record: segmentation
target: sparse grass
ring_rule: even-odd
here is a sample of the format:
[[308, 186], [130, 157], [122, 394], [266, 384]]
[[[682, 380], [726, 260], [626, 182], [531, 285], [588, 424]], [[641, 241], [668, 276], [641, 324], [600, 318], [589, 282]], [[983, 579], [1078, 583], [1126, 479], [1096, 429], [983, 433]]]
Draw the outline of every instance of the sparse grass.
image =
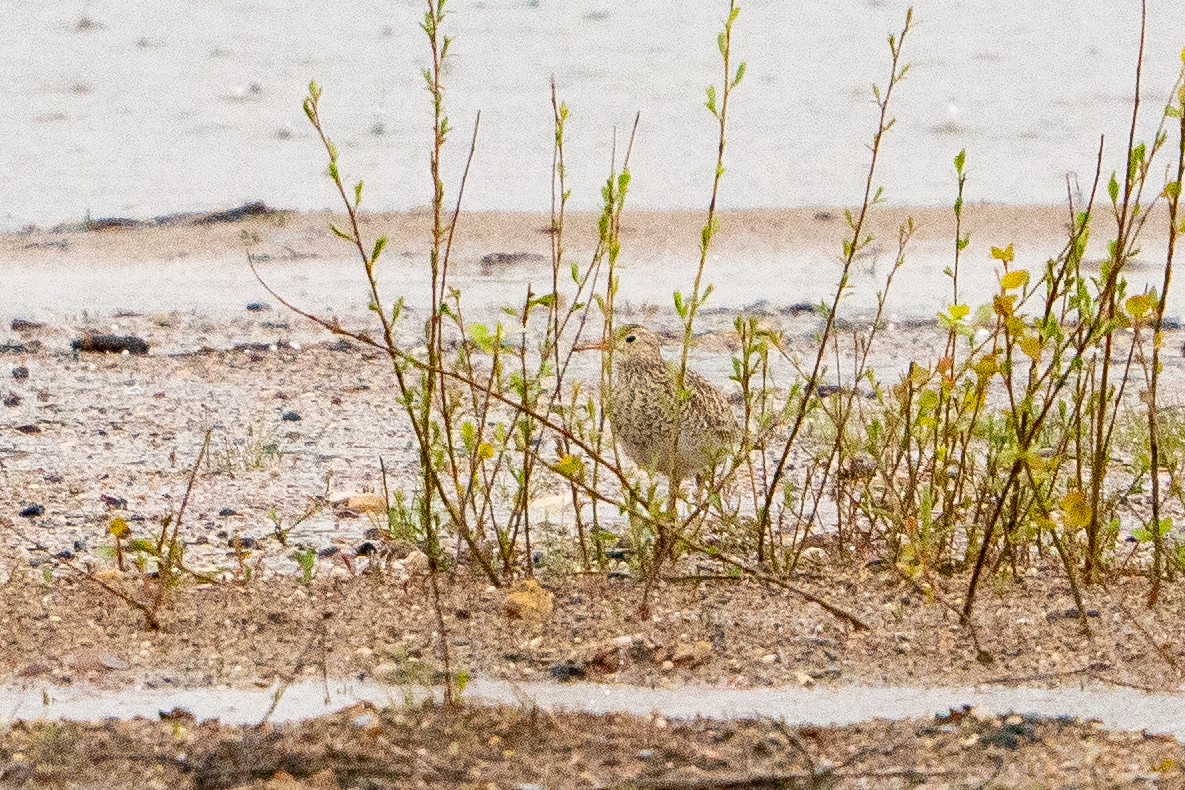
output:
[[[1010, 245], [992, 248], [998, 288], [986, 304], [969, 304], [959, 279], [978, 262], [965, 260], [964, 198], [974, 190], [973, 153], [952, 151], [954, 171], [949, 301], [934, 319], [946, 343], [893, 381], [880, 378], [869, 361], [884, 332], [887, 298], [909, 263], [913, 221], [901, 224], [871, 322], [856, 326], [844, 312], [855, 265], [873, 243], [868, 217], [888, 198], [877, 169], [895, 123], [892, 104], [909, 70], [904, 48], [913, 28], [912, 9], [888, 42], [887, 75], [872, 93], [875, 109], [866, 178], [856, 209], [846, 212], [832, 296], [819, 306], [817, 345], [801, 357], [790, 354], [787, 339], [758, 316], [736, 316], [732, 383], [739, 392], [743, 439], [712, 477], [684, 492], [623, 461], [608, 431], [603, 397], [573, 372], [573, 346], [613, 332], [631, 147], [639, 126], [613, 138], [592, 257], [575, 262], [564, 248], [572, 186], [565, 165], [569, 112], [554, 83], [550, 95], [554, 124], [550, 282], [529, 289], [496, 320], [475, 320], [449, 274], [453, 241], [464, 230], [462, 204], [469, 165], [478, 154], [479, 117], [457, 163], [465, 166], [456, 185], [443, 182], [453, 143], [445, 89], [451, 45], [444, 0], [427, 0], [422, 23], [429, 64], [422, 75], [434, 118], [427, 148], [432, 189], [428, 292], [391, 296], [379, 283], [387, 237], [368, 238], [361, 220], [364, 183], [350, 184], [321, 112], [322, 90], [312, 82], [303, 108], [326, 153], [328, 178], [341, 199], [344, 219], [330, 227], [357, 254], [374, 321], [370, 331], [354, 331], [274, 297], [329, 331], [383, 352], [390, 365], [392, 396], [413, 433], [419, 462], [415, 479], [383, 479], [386, 540], [416, 545], [428, 559], [428, 588], [437, 609], [442, 664], [451, 690], [447, 619], [440, 607], [439, 574], [464, 567], [498, 588], [544, 568], [550, 573], [603, 572], [622, 559], [653, 584], [667, 555], [702, 558], [815, 601], [856, 629], [865, 624], [839, 602], [806, 594], [792, 583], [808, 550], [842, 563], [886, 562], [910, 583], [928, 590], [936, 577], [970, 573], [958, 613], [971, 626], [978, 589], [1056, 558], [1082, 611], [1082, 590], [1121, 571], [1145, 573], [1153, 606], [1162, 582], [1185, 570], [1185, 415], [1159, 390], [1166, 300], [1182, 221], [1178, 206], [1185, 163], [1185, 89], [1179, 79], [1150, 143], [1135, 139], [1141, 104], [1133, 100], [1130, 132], [1118, 157], [1100, 140], [1097, 170], [1086, 202], [1068, 201], [1065, 247], [1048, 261], [1028, 260]], [[718, 124], [695, 278], [672, 291], [672, 316], [678, 319], [678, 371], [685, 376], [700, 310], [712, 295], [710, 260], [730, 136], [728, 109], [745, 71], [732, 52], [744, 29], [738, 5], [727, 4], [718, 43], [723, 79], [707, 90], [706, 106]], [[257, 426], [208, 453], [207, 470], [224, 474], [267, 468], [282, 458], [273, 431]], [[1161, 203], [1170, 226], [1160, 291], [1130, 293], [1124, 270], [1140, 249], [1142, 231]], [[185, 568], [172, 551], [167, 522], [155, 547], [114, 531], [113, 559], [148, 574]], [[1097, 273], [1085, 259], [1088, 239], [1106, 214], [1118, 230]], [[537, 523], [536, 504], [559, 496], [571, 507], [571, 528]], [[317, 574], [316, 553], [300, 545], [291, 550], [307, 583]], [[248, 548], [235, 542], [236, 577], [245, 583], [255, 574]], [[273, 536], [284, 546], [292, 527], [316, 511], [292, 518], [273, 517]], [[613, 361], [607, 354], [598, 369], [603, 393]]]
[[[877, 180], [877, 163], [895, 123], [890, 103], [909, 70], [903, 50], [913, 24], [912, 9], [899, 32], [889, 37], [889, 78], [872, 92], [878, 115], [862, 201], [847, 217], [834, 296], [822, 307], [816, 354], [805, 362], [788, 356], [780, 334], [755, 317], [737, 316], [733, 381], [740, 387], [745, 438], [712, 480], [685, 494], [625, 465], [606, 435], [603, 402], [568, 375], [570, 352], [591, 316], [604, 334], [613, 331], [622, 212], [629, 184], [628, 152], [605, 182], [597, 252], [587, 264], [567, 263], [563, 242], [569, 187], [563, 161], [568, 109], [551, 89], [555, 131], [552, 215], [552, 281], [547, 292], [528, 291], [503, 322], [475, 325], [464, 318], [462, 293], [448, 281], [449, 251], [460, 220], [464, 178], [447, 208], [440, 164], [451, 127], [445, 114], [441, 67], [452, 41], [442, 34], [444, 5], [430, 2], [424, 25], [434, 60], [424, 75], [432, 103], [433, 242], [428, 254], [432, 285], [421, 354], [396, 343], [393, 326], [408, 318], [402, 297], [390, 303], [380, 297], [376, 264], [386, 239], [363, 244], [357, 220], [363, 185], [347, 190], [319, 114], [320, 89], [313, 84], [305, 108], [329, 155], [329, 174], [344, 202], [350, 225], [334, 231], [358, 250], [382, 332], [379, 341], [310, 315], [325, 327], [380, 348], [391, 358], [397, 392], [419, 441], [422, 477], [413, 488], [398, 480], [391, 501], [391, 530], [437, 557], [445, 535], [468, 547], [468, 560], [494, 584], [533, 572], [531, 501], [566, 490], [575, 513], [574, 550], [566, 552], [582, 570], [602, 564], [605, 546], [616, 540], [628, 545], [651, 582], [667, 549], [697, 552], [786, 585], [807, 545], [822, 545], [842, 558], [884, 557], [912, 580], [972, 568], [961, 614], [970, 619], [981, 573], [1019, 570], [1048, 553], [1059, 555], [1075, 593], [1116, 567], [1124, 531], [1151, 542], [1153, 590], [1178, 556], [1171, 522], [1161, 518], [1160, 470], [1168, 470], [1168, 493], [1180, 492], [1180, 443], [1160, 427], [1156, 396], [1164, 302], [1155, 292], [1129, 295], [1124, 275], [1154, 203], [1166, 200], [1172, 225], [1162, 292], [1170, 283], [1181, 175], [1169, 167], [1165, 184], [1151, 184], [1153, 163], [1170, 141], [1163, 122], [1150, 145], [1134, 139], [1140, 105], [1134, 101], [1124, 166], [1106, 181], [1106, 201], [1098, 196], [1106, 150], [1100, 143], [1098, 172], [1087, 203], [1066, 207], [1071, 220], [1063, 252], [1040, 267], [1024, 266], [1011, 246], [992, 249], [1000, 286], [989, 304], [963, 302], [959, 279], [968, 240], [961, 212], [970, 175], [964, 150], [956, 155], [950, 303], [936, 318], [948, 339], [940, 357], [915, 360], [907, 375], [896, 381], [880, 381], [868, 364], [895, 277], [908, 263], [913, 221], [900, 226], [894, 259], [867, 329], [849, 329], [841, 314], [855, 260], [873, 243], [867, 219], [887, 195]], [[678, 369], [685, 372], [698, 310], [713, 292], [707, 265], [724, 169], [729, 101], [745, 70], [732, 65], [733, 33], [740, 9], [730, 2], [718, 41], [724, 82], [708, 88], [706, 105], [719, 124], [714, 173], [694, 283], [674, 292], [673, 307], [683, 326]], [[1099, 275], [1089, 274], [1083, 258], [1094, 218], [1106, 210], [1119, 230]], [[1148, 430], [1127, 459], [1113, 459], [1121, 415], [1131, 413], [1133, 398], [1148, 405]], [[1149, 484], [1154, 494], [1151, 526], [1124, 504]], [[1163, 118], [1180, 119], [1185, 102], [1179, 81]], [[603, 523], [598, 502], [618, 506], [624, 527]], [[612, 362], [607, 354], [600, 370], [603, 391]], [[1175, 142], [1178, 164], [1185, 149], [1183, 133]]]

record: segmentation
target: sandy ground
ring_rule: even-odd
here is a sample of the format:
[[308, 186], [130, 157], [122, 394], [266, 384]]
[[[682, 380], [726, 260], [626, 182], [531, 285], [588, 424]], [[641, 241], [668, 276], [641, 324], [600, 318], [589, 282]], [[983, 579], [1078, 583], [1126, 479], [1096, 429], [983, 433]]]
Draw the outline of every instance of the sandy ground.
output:
[[6, 787], [116, 787], [278, 790], [357, 788], [621, 788], [679, 790], [702, 788], [836, 788], [975, 787], [1180, 788], [1185, 750], [1173, 739], [1135, 734], [1114, 734], [1075, 720], [1017, 716], [999, 718], [961, 710], [926, 720], [877, 721], [841, 728], [791, 727], [767, 720], [670, 722], [660, 717], [594, 716], [474, 706], [456, 711], [435, 707], [377, 710], [362, 706], [319, 720], [292, 725], [239, 728], [194, 720], [183, 711], [161, 712], [161, 720], [83, 724], [18, 723], [7, 730], [0, 749], [0, 781]]
[[[356, 509], [322, 506], [320, 495], [378, 490], [380, 456], [395, 481], [410, 476], [415, 460], [380, 358], [335, 342], [282, 310], [246, 311], [254, 296], [236, 286], [211, 286], [203, 310], [177, 309], [184, 292], [158, 293], [142, 312], [118, 314], [118, 301], [68, 289], [33, 311], [8, 302], [0, 337], [0, 548], [0, 681], [257, 687], [302, 676], [369, 676], [395, 684], [425, 685], [439, 678], [444, 643], [456, 668], [477, 676], [517, 679], [585, 679], [677, 687], [688, 682], [739, 688], [792, 684], [1108, 684], [1163, 691], [1180, 687], [1185, 656], [1185, 590], [1169, 584], [1157, 609], [1143, 609], [1144, 580], [1123, 575], [1087, 593], [1088, 618], [1079, 619], [1059, 568], [984, 584], [972, 628], [960, 626], [956, 612], [967, 578], [934, 576], [923, 589], [875, 561], [853, 568], [806, 563], [794, 583], [845, 608], [871, 627], [863, 633], [783, 590], [721, 576], [721, 568], [688, 566], [661, 584], [649, 619], [638, 617], [639, 583], [578, 573], [545, 541], [538, 576], [555, 607], [543, 618], [512, 618], [506, 594], [462, 567], [445, 577], [442, 635], [415, 562], [368, 553], [378, 541], [373, 517]], [[298, 279], [341, 259], [341, 246], [325, 229], [326, 215], [267, 215], [236, 222], [135, 227], [34, 229], [0, 238], [1, 267], [22, 274], [25, 288], [53, 288], [57, 274], [126, 269], [128, 281], [199, 258], [203, 266], [243, 269], [244, 248]], [[840, 766], [864, 747], [838, 745], [886, 739], [939, 761], [921, 768], [859, 756], [858, 771], [887, 771], [883, 787], [908, 775], [948, 782], [946, 771], [972, 749], [968, 780], [1009, 785], [1006, 776], [1082, 777], [1063, 764], [1058, 745], [1087, 743], [1132, 777], [1177, 771], [1176, 743], [1099, 734], [1088, 727], [1042, 723], [1019, 750], [1042, 766], [976, 747], [961, 723], [937, 734], [931, 721], [818, 732], [827, 746], [816, 753]], [[157, 630], [127, 600], [156, 601], [158, 583], [134, 570], [116, 571], [107, 530], [113, 518], [125, 518], [135, 537], [151, 537], [185, 492], [190, 465], [207, 430], [212, 431], [210, 457], [195, 481], [180, 536], [189, 567], [224, 579], [211, 585], [188, 576], [160, 598]], [[545, 218], [529, 215], [476, 215], [456, 252], [473, 279], [535, 277], [548, 248]], [[822, 251], [834, 244], [840, 217], [807, 211], [747, 212], [725, 218], [720, 254], [740, 258], [792, 247]], [[625, 235], [648, 240], [639, 257], [662, 258], [696, 238], [701, 214], [631, 214]], [[1065, 210], [974, 208], [970, 219], [980, 237], [1022, 234], [1054, 240]], [[720, 756], [728, 769], [700, 782], [635, 765], [601, 784], [665, 787], [781, 786], [774, 780], [727, 784], [750, 756]], [[875, 362], [882, 377], [934, 348], [934, 330], [906, 323], [892, 332]], [[89, 330], [137, 334], [151, 343], [147, 356], [74, 355], [69, 343]], [[726, 377], [731, 315], [706, 315], [696, 367]], [[425, 217], [411, 214], [368, 218], [368, 227], [398, 227], [389, 256], [409, 259], [425, 246]], [[159, 724], [63, 729], [79, 750], [105, 740], [166, 738]], [[781, 298], [759, 307], [806, 349], [814, 328]], [[570, 787], [555, 776], [561, 737], [535, 768], [520, 764], [522, 782]], [[770, 724], [686, 725], [676, 741], [700, 744], [711, 725], [753, 729], [758, 740], [779, 730]], [[950, 232], [947, 211], [920, 210], [922, 232], [939, 246]], [[800, 775], [805, 764], [777, 749], [787, 764], [757, 761], [746, 776]], [[57, 770], [47, 757], [23, 775], [15, 750], [9, 748], [3, 779]], [[323, 298], [350, 321], [366, 318], [344, 295]], [[627, 738], [617, 732], [654, 724], [604, 719], [605, 739]], [[311, 579], [301, 582], [294, 551], [317, 552]], [[232, 773], [203, 787], [230, 787], [271, 775]], [[593, 241], [583, 221], [568, 249], [588, 253]], [[662, 325], [666, 319], [641, 300], [625, 309]], [[203, 748], [248, 736], [228, 731], [202, 737]], [[885, 211], [878, 232], [889, 234], [905, 214]], [[493, 768], [481, 761], [464, 764], [455, 781]], [[165, 783], [181, 768], [166, 761], [151, 769]], [[318, 739], [351, 718], [310, 725]], [[1166, 359], [1166, 381], [1182, 377], [1181, 360]], [[46, 325], [7, 328], [25, 312]], [[519, 711], [472, 712], [516, 723]], [[450, 726], [433, 714], [427, 716], [421, 730]]]

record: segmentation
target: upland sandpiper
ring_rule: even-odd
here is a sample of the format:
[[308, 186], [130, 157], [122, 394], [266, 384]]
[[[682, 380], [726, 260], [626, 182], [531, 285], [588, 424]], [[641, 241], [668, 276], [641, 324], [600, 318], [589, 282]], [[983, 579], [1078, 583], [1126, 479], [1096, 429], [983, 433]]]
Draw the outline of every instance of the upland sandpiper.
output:
[[[685, 370], [683, 385], [686, 395], [681, 404], [678, 399], [678, 367], [662, 358], [659, 337], [647, 328], [634, 324], [617, 329], [609, 340], [577, 347], [577, 350], [596, 349], [611, 351], [611, 368], [609, 386], [605, 399], [607, 415], [616, 441], [633, 461], [647, 470], [663, 474], [669, 481], [670, 521], [675, 522], [674, 506], [682, 480], [707, 472], [733, 450], [739, 434], [736, 417], [726, 397], [702, 376], [690, 369]], [[656, 552], [657, 566], [674, 547], [666, 530], [660, 529]]]

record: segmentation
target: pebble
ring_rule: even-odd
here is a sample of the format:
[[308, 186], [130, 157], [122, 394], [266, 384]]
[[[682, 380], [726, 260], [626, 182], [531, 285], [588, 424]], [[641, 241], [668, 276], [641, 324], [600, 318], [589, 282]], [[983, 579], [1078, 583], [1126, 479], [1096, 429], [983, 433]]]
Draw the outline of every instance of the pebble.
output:
[[33, 518], [43, 516], [45, 511], [43, 506], [39, 504], [35, 504], [28, 506], [19, 511], [19, 516], [27, 518]]
[[538, 624], [550, 616], [553, 606], [553, 595], [541, 587], [538, 582], [533, 579], [526, 579], [516, 583], [508, 594], [503, 605], [506, 615], [512, 619], [519, 619]]
[[20, 405], [23, 399], [15, 393], [9, 392], [4, 396], [2, 401], [4, 406], [12, 408]]
[[585, 677], [585, 671], [582, 665], [574, 661], [567, 661], [554, 664], [549, 667], [549, 673], [553, 679], [562, 682], [568, 682]]
[[294, 411], [287, 411], [282, 414], [281, 419], [283, 421], [293, 422], [300, 421], [302, 418], [300, 414]]

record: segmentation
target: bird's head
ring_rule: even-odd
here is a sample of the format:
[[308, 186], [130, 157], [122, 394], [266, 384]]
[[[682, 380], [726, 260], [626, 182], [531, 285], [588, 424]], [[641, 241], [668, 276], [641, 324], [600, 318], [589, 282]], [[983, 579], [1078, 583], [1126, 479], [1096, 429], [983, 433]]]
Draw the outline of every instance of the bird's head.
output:
[[632, 324], [617, 328], [609, 340], [577, 346], [573, 350], [611, 350], [617, 359], [625, 361], [633, 359], [661, 358], [660, 343], [657, 335], [642, 325]]

